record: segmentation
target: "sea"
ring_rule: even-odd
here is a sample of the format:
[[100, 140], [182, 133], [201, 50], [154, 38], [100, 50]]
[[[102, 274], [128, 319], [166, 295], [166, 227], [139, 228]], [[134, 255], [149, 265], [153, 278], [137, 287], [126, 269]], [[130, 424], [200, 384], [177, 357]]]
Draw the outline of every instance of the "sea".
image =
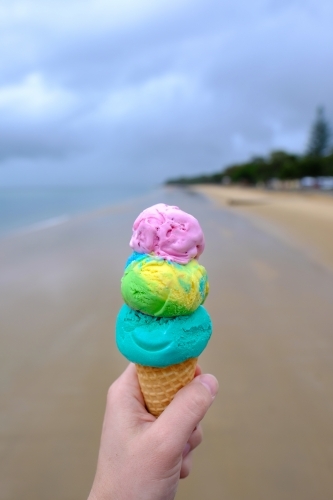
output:
[[119, 203], [146, 194], [152, 189], [141, 185], [122, 185], [101, 186], [49, 187], [0, 187], [0, 238], [16, 232], [34, 230], [59, 224], [76, 215]]

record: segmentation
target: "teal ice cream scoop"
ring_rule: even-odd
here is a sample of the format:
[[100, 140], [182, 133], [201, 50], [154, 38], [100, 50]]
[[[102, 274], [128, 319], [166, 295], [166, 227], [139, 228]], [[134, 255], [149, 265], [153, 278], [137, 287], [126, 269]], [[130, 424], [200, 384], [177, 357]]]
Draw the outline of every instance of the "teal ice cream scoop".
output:
[[202, 305], [191, 315], [168, 318], [153, 317], [134, 310], [124, 304], [118, 315], [116, 323], [116, 341], [118, 349], [128, 360], [144, 366], [163, 367], [180, 363], [190, 358], [197, 358], [205, 348], [212, 334], [212, 323], [209, 315]]

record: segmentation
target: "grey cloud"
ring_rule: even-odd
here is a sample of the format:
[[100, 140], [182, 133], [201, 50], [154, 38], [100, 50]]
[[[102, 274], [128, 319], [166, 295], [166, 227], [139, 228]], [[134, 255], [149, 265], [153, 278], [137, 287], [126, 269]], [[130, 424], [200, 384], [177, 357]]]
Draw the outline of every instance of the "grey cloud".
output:
[[[135, 178], [146, 177], [157, 182], [168, 176], [212, 171], [231, 163], [247, 159], [249, 155], [268, 153], [272, 148], [283, 147], [299, 152], [304, 149], [310, 124], [318, 104], [327, 105], [328, 118], [333, 118], [331, 108], [333, 71], [330, 63], [333, 38], [329, 20], [333, 10], [330, 1], [282, 1], [226, 2], [197, 0], [183, 3], [137, 21], [112, 25], [111, 20], [93, 17], [89, 25], [89, 11], [82, 8], [82, 19], [75, 20], [73, 7], [69, 9], [67, 22], [62, 25], [61, 18], [52, 20], [45, 10], [38, 16], [8, 25], [0, 37], [11, 48], [1, 62], [0, 101], [1, 107], [1, 87], [20, 84], [31, 72], [40, 74], [47, 94], [47, 88], [59, 90], [59, 106], [65, 109], [59, 114], [56, 105], [37, 120], [29, 122], [29, 115], [23, 116], [17, 106], [12, 114], [3, 113], [0, 128], [3, 160], [18, 157], [44, 159], [44, 177], [55, 165], [46, 158], [52, 158], [61, 163], [67, 158], [75, 179], [84, 158], [85, 178], [115, 179], [119, 167]], [[15, 172], [15, 160], [10, 167]]]

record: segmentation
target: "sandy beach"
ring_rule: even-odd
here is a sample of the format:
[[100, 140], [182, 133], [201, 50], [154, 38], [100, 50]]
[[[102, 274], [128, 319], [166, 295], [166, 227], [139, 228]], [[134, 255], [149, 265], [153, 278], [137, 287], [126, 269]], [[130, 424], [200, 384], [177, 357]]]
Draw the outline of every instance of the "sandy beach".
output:
[[330, 193], [274, 191], [269, 191], [260, 189], [236, 187], [226, 187], [210, 185], [201, 185], [192, 189], [208, 197], [221, 207], [229, 207], [250, 218], [255, 224], [285, 240], [287, 244], [294, 244], [302, 253], [306, 252], [310, 258], [333, 269], [333, 197]]
[[73, 218], [53, 227], [13, 235], [0, 239], [0, 500], [81, 500], [87, 498], [94, 475], [107, 388], [127, 364], [115, 348], [113, 327], [121, 303], [120, 280], [129, 250], [128, 243], [134, 218], [144, 208], [158, 202], [178, 205], [198, 218], [206, 235], [207, 246], [201, 260], [210, 277], [211, 291], [206, 304], [215, 325], [212, 340], [200, 359], [201, 369], [215, 374], [220, 382], [220, 393], [204, 421], [204, 442], [196, 453], [192, 475], [180, 485], [176, 500], [331, 500], [333, 492], [333, 200], [328, 197], [310, 197], [205, 186], [192, 189], [161, 189], [127, 203]]

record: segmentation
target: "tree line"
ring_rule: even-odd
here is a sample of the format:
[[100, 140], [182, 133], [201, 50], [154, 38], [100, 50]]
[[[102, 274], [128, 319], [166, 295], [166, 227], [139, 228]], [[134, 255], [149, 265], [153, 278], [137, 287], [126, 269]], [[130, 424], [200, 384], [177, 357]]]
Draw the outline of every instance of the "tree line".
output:
[[273, 179], [286, 180], [290, 180], [301, 179], [305, 177], [328, 177], [333, 176], [333, 149], [331, 141], [332, 136], [330, 126], [325, 116], [324, 110], [321, 106], [317, 111], [317, 116], [311, 128], [306, 152], [302, 155], [291, 154], [284, 151], [274, 151], [266, 157], [257, 156], [245, 163], [241, 163], [230, 166], [218, 172], [211, 174], [177, 178], [166, 181], [166, 184], [220, 183], [227, 179], [228, 182], [252, 185], [259, 183], [267, 183]]

